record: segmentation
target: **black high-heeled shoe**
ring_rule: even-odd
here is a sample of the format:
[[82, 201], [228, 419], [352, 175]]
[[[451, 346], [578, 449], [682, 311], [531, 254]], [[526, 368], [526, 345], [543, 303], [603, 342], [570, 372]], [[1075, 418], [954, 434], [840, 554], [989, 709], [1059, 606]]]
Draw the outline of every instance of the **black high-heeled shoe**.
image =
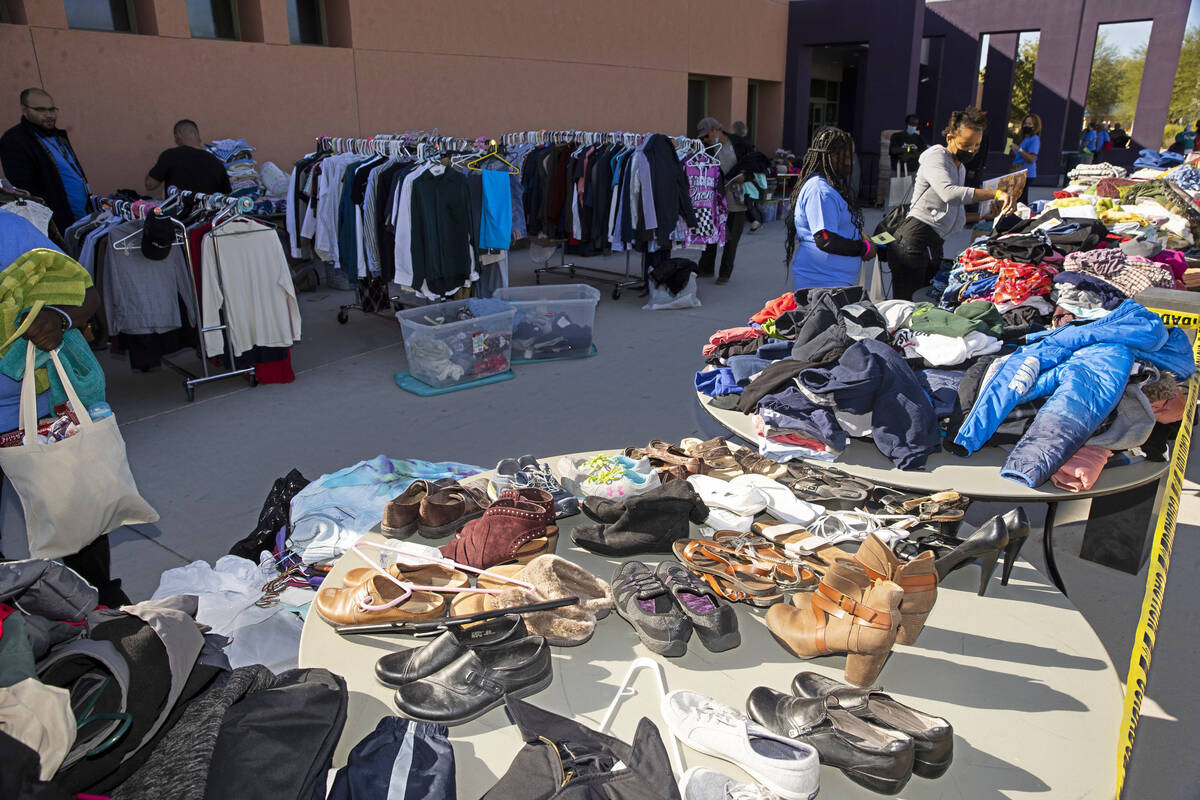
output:
[[1009, 533], [1001, 516], [990, 518], [960, 544], [937, 558], [935, 562], [940, 584], [954, 570], [977, 558], [980, 562], [981, 574], [978, 595], [983, 596], [1001, 553], [1009, 545]]
[[1003, 515], [1001, 519], [1008, 533], [1008, 543], [1004, 551], [1004, 563], [1001, 582], [1001, 586], [1007, 586], [1012, 569], [1021, 548], [1030, 535], [1030, 525], [1023, 507], [1017, 507]]

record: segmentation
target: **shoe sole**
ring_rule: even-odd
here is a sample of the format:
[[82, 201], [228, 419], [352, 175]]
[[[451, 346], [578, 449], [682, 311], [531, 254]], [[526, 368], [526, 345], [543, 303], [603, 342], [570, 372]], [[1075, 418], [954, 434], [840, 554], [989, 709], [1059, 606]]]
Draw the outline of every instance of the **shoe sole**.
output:
[[[514, 691], [508, 692], [482, 709], [465, 716], [451, 719], [425, 720], [448, 726], [460, 725], [475, 720], [491, 711], [504, 705], [505, 697], [510, 697], [518, 699], [523, 699], [538, 693], [549, 687], [553, 680], [553, 670], [551, 669], [546, 676], [535, 683]], [[409, 714], [396, 701], [394, 696], [393, 703], [402, 713]], [[422, 718], [413, 716], [414, 719], [422, 720]]]
[[898, 778], [876, 776], [870, 773], [849, 768], [840, 769], [846, 777], [855, 783], [882, 795], [894, 795], [899, 793], [907, 784], [913, 772], [909, 772]]
[[695, 628], [696, 634], [705, 648], [711, 652], [722, 652], [730, 650], [740, 646], [742, 640], [739, 629], [719, 636], [712, 636], [702, 633], [700, 628]]
[[[590, 543], [584, 544], [576, 539], [573, 531], [572, 540], [574, 544], [588, 551], [599, 555], [613, 557], [627, 557], [636, 555], [659, 554], [669, 554], [673, 553], [672, 545], [675, 540], [668, 542], [656, 549], [635, 548], [629, 551], [612, 548], [596, 543]], [[612, 524], [600, 522], [601, 525]]]
[[381, 533], [386, 537], [396, 539], [401, 539], [410, 537], [418, 530], [418, 523], [412, 523], [399, 528], [393, 528], [385, 525], [381, 525]]
[[919, 759], [914, 759], [913, 773], [923, 778], [930, 779], [935, 779], [940, 777], [947, 772], [952, 762], [952, 757], [943, 761], [937, 762], [923, 761]]
[[418, 524], [416, 529], [418, 534], [423, 538], [430, 539], [440, 539], [450, 537], [469, 522], [478, 519], [483, 516], [484, 511], [481, 510], [477, 513], [466, 516], [445, 525], [439, 526], [427, 526]]
[[809, 792], [802, 793], [789, 790], [778, 785], [747, 765], [730, 757], [729, 754], [710, 750], [684, 737], [679, 736], [672, 729], [671, 734], [690, 748], [702, 753], [727, 761], [734, 765], [771, 790], [784, 800], [812, 800], [819, 794], [819, 767], [817, 773], [818, 786]]

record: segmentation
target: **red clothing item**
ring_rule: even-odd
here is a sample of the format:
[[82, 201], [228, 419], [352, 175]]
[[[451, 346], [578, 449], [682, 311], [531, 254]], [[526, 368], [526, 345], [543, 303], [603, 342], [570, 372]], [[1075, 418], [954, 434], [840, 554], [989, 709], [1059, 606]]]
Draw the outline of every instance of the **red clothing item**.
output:
[[784, 312], [796, 309], [798, 305], [793, 292], [788, 292], [775, 299], [768, 301], [761, 311], [750, 317], [749, 321], [757, 323], [761, 325], [769, 320], [777, 319]]
[[710, 337], [709, 343], [703, 346], [702, 355], [706, 357], [715, 352], [719, 346], [730, 343], [755, 338], [760, 338], [764, 335], [760, 329], [749, 327], [734, 328], [719, 330]]
[[1089, 489], [1094, 486], [1108, 459], [1112, 454], [1110, 450], [1102, 447], [1083, 445], [1051, 478], [1054, 485], [1067, 491], [1076, 492]]

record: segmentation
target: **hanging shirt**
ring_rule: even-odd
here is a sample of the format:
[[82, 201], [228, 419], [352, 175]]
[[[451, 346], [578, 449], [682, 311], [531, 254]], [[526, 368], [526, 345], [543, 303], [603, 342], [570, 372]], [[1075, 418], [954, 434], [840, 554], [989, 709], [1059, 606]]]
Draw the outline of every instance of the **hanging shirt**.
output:
[[[203, 327], [221, 325], [220, 312], [224, 307], [230, 342], [236, 357], [253, 347], [288, 347], [301, 337], [301, 320], [291, 275], [281, 243], [275, 231], [251, 220], [233, 220], [223, 224], [216, 231], [205, 234], [201, 247]], [[209, 353], [221, 353], [225, 347], [221, 330], [204, 333], [206, 347]]]
[[76, 219], [86, 215], [89, 191], [80, 166], [66, 144], [56, 136], [40, 136], [41, 141], [47, 148], [54, 160], [65, 190], [73, 214]]
[[820, 250], [813, 239], [819, 230], [827, 230], [847, 238], [856, 239], [862, 235], [856, 228], [847, 201], [820, 175], [808, 179], [801, 188], [795, 204], [794, 217], [796, 232], [796, 249], [791, 265], [794, 289], [853, 286], [857, 284], [862, 262], [859, 257], [834, 255]]
[[1013, 157], [1013, 165], [1014, 171], [1024, 168], [1027, 172], [1027, 181], [1031, 180], [1037, 177], [1036, 165], [1036, 157], [1040, 148], [1040, 136], [1034, 135], [1023, 140], [1020, 144], [1020, 149], [1029, 154], [1035, 156], [1035, 160], [1032, 162], [1027, 161], [1019, 152], [1014, 152]]
[[[7, 268], [28, 251], [41, 248], [59, 251], [58, 247], [27, 220], [12, 213], [0, 209], [0, 271]], [[18, 414], [21, 383], [0, 373], [0, 431], [6, 432], [17, 428], [19, 424]], [[38, 395], [38, 418], [49, 414], [49, 391]]]

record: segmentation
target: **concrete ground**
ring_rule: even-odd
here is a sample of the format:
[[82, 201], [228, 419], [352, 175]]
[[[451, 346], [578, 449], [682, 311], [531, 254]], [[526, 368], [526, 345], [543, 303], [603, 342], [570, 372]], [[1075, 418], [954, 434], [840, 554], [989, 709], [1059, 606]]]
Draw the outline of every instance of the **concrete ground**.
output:
[[[407, 368], [396, 320], [352, 311], [348, 325], [336, 323], [337, 309], [352, 293], [325, 291], [300, 295], [304, 340], [293, 348], [294, 384], [250, 387], [238, 377], [199, 388], [195, 403], [186, 403], [178, 375], [168, 370], [134, 374], [125, 360], [100, 355], [109, 380], [109, 400], [121, 424], [132, 469], [144, 496], [161, 512], [160, 522], [113, 532], [113, 571], [135, 600], [152, 594], [162, 571], [198, 559], [214, 561], [254, 528], [260, 507], [275, 478], [296, 467], [310, 479], [376, 455], [462, 461], [490, 468], [501, 458], [530, 452], [543, 456], [721, 433], [695, 402], [691, 378], [700, 365], [699, 347], [715, 329], [736, 325], [790, 287], [784, 260], [784, 226], [776, 222], [743, 237], [732, 282], [725, 287], [701, 280], [702, 308], [646, 313], [634, 291], [613, 302], [605, 285], [596, 318], [597, 357], [520, 367], [514, 380], [431, 398], [420, 398], [396, 388], [392, 375]], [[1200, 460], [1189, 469], [1149, 686], [1125, 798], [1195, 798], [1200, 766], [1190, 753], [1200, 699], [1189, 680], [1200, 653], [1189, 611], [1200, 604], [1200, 524]], [[1120, 674], [1126, 671], [1146, 580], [1078, 560], [1080, 528], [1061, 516], [1056, 541], [1059, 565], [1073, 600], [1101, 638]], [[16, 556], [22, 545], [20, 508], [9, 486], [3, 504], [4, 552]], [[512, 254], [512, 284], [533, 284], [533, 265], [525, 251]], [[580, 260], [581, 264], [624, 270], [624, 256]], [[976, 523], [1006, 508], [976, 503], [967, 520]], [[1022, 554], [1040, 568], [1040, 542], [1035, 538]], [[1115, 758], [1118, 731], [1113, 731], [1113, 751], [1094, 754], [1097, 760]], [[965, 243], [965, 234], [946, 246], [948, 255]], [[1035, 525], [1040, 524], [1043, 509], [1028, 508]], [[868, 212], [869, 228], [879, 212]]]

